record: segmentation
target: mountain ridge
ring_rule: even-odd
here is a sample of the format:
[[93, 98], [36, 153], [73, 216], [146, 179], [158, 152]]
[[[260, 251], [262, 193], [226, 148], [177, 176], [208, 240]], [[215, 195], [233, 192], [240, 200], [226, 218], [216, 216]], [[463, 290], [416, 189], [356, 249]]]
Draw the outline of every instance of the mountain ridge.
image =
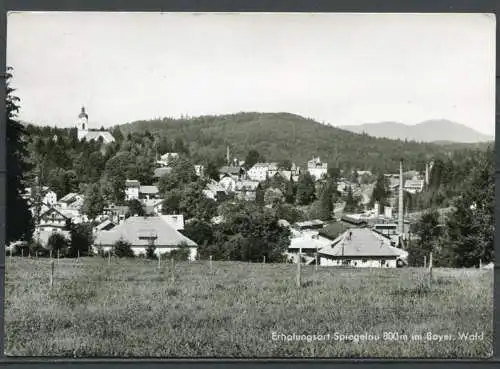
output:
[[314, 156], [319, 156], [332, 167], [355, 168], [361, 170], [383, 171], [387, 170], [398, 171], [400, 158], [404, 159], [409, 167], [420, 168], [425, 161], [436, 155], [446, 157], [456, 150], [469, 147], [466, 143], [458, 146], [453, 144], [445, 146], [429, 143], [408, 142], [353, 133], [335, 126], [320, 123], [312, 119], [289, 113], [272, 113], [243, 112], [234, 114], [202, 116], [191, 118], [166, 118], [136, 121], [115, 126], [125, 135], [147, 131], [160, 140], [166, 139], [172, 142], [179, 138], [188, 144], [190, 152], [201, 161], [211, 157], [225, 158], [227, 145], [231, 148], [231, 155], [244, 159], [249, 150], [255, 149], [266, 158], [273, 161], [290, 160], [299, 165], [303, 165]]
[[494, 141], [495, 138], [477, 131], [465, 125], [444, 119], [437, 119], [433, 120], [427, 120], [414, 125], [409, 125], [398, 122], [387, 122], [367, 123], [359, 125], [346, 125], [336, 127], [354, 133], [365, 133], [373, 137], [415, 141], [419, 142], [434, 143], [474, 143]]

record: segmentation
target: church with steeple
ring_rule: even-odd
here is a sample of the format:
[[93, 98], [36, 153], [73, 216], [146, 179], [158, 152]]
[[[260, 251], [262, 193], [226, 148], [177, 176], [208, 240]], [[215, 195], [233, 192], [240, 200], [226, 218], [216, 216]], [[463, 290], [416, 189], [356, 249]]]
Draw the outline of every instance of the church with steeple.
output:
[[90, 129], [88, 123], [88, 115], [85, 110], [85, 107], [82, 107], [79, 116], [78, 114], [77, 129], [77, 136], [79, 141], [87, 141], [98, 140], [102, 137], [103, 143], [108, 144], [114, 142], [115, 140], [113, 136], [110, 132], [93, 129]]

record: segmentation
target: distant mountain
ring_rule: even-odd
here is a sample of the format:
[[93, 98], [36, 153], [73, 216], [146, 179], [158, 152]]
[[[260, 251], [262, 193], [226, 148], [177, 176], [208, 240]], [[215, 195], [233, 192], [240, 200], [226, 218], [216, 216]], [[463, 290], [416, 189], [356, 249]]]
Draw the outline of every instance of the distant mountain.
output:
[[405, 139], [420, 142], [433, 142], [441, 144], [446, 143], [472, 143], [494, 141], [494, 137], [483, 134], [471, 128], [461, 124], [446, 120], [429, 120], [415, 125], [406, 125], [401, 123], [391, 122], [371, 123], [354, 126], [340, 126], [339, 128], [347, 130], [356, 133], [363, 133], [375, 137], [405, 140]]
[[187, 144], [194, 159], [202, 161], [213, 157], [226, 157], [226, 146], [230, 147], [231, 154], [243, 160], [250, 149], [254, 149], [271, 161], [291, 160], [301, 167], [314, 156], [319, 156], [332, 167], [353, 168], [376, 171], [398, 171], [399, 161], [403, 157], [408, 168], [421, 168], [424, 161], [435, 155], [448, 155], [458, 149], [456, 144], [444, 146], [431, 143], [406, 142], [357, 134], [329, 125], [321, 124], [311, 119], [288, 113], [265, 113], [250, 112], [236, 114], [179, 119], [167, 118], [132, 122], [118, 126], [123, 135], [148, 132], [159, 140], [165, 138], [172, 142], [180, 138]]

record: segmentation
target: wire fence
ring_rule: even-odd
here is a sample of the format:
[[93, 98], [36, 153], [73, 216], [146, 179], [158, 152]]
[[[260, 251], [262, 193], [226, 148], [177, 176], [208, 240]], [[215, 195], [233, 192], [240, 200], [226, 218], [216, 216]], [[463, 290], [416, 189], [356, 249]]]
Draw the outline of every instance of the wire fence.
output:
[[[208, 277], [216, 276], [220, 271], [224, 271], [226, 265], [234, 265], [234, 261], [221, 260], [217, 261], [212, 258], [208, 260], [184, 261], [180, 262], [173, 259], [163, 260], [140, 259], [132, 261], [115, 257], [109, 258], [77, 258], [73, 259], [59, 258], [9, 257], [6, 262], [7, 268], [6, 278], [4, 282], [7, 285], [16, 285], [25, 284], [34, 279], [47, 283], [52, 287], [58, 281], [77, 281], [83, 283], [133, 283], [172, 282], [185, 277], [185, 271], [189, 268], [198, 268], [197, 272], [201, 272]], [[297, 288], [310, 286], [327, 274], [336, 273], [351, 274], [368, 278], [375, 277], [391, 282], [401, 278], [400, 268], [384, 268], [384, 272], [380, 273], [380, 268], [332, 267], [324, 267], [316, 265], [304, 265], [300, 263], [291, 264], [287, 263], [265, 263], [265, 259], [260, 263], [238, 262], [242, 265], [247, 264], [255, 266], [260, 265], [277, 268], [282, 268], [284, 273], [283, 278], [293, 278]], [[432, 257], [424, 268], [414, 268], [406, 275], [407, 279], [432, 283], [433, 279], [432, 262]], [[33, 266], [33, 270], [25, 271], [27, 278], [16, 280], [8, 273], [9, 265], [13, 266], [20, 263], [18, 262]], [[243, 278], [250, 280], [260, 278], [258, 273], [254, 277], [247, 275]], [[135, 268], [133, 270], [127, 269], [127, 267]]]

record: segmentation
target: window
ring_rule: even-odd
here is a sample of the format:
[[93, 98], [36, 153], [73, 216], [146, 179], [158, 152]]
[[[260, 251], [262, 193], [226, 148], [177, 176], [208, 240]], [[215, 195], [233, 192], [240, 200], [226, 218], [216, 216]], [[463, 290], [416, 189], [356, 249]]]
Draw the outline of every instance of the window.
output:
[[386, 264], [386, 260], [381, 260], [381, 265], [385, 265]]

